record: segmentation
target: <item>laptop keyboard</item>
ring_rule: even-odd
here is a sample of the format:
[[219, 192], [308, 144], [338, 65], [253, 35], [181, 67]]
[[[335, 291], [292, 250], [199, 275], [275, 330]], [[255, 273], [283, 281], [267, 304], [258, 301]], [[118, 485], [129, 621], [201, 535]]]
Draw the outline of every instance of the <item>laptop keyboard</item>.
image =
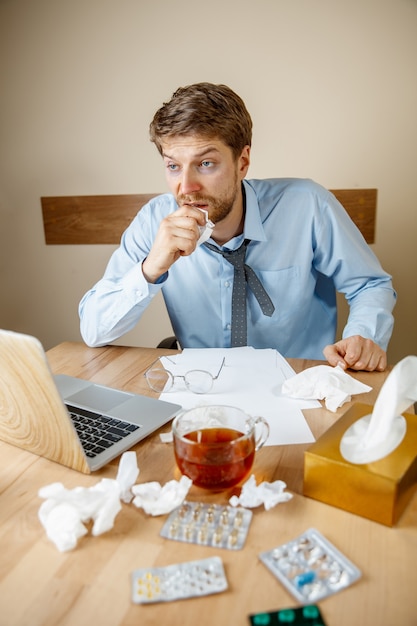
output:
[[118, 442], [133, 432], [140, 428], [140, 426], [128, 423], [121, 420], [83, 409], [66, 404], [69, 413], [83, 448], [87, 457], [93, 458], [114, 444]]

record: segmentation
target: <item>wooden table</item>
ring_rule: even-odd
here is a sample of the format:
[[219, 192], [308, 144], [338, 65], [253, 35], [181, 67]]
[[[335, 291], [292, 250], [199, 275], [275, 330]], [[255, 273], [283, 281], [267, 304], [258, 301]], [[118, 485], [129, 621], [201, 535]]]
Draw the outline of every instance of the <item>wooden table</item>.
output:
[[[72, 552], [62, 553], [47, 538], [37, 516], [42, 500], [37, 496], [39, 488], [53, 482], [61, 482], [68, 488], [94, 485], [103, 477], [115, 478], [119, 460], [93, 475], [83, 475], [1, 442], [0, 508], [0, 625], [5, 626], [81, 626], [94, 624], [113, 626], [123, 625], [234, 626], [249, 624], [248, 614], [298, 605], [295, 600], [258, 559], [258, 554], [290, 540], [311, 527], [316, 528], [362, 570], [362, 578], [352, 586], [320, 602], [320, 607], [328, 626], [412, 626], [417, 624], [417, 594], [415, 589], [417, 546], [417, 499], [415, 495], [396, 527], [389, 528], [302, 496], [303, 445], [265, 447], [258, 453], [253, 470], [257, 480], [283, 480], [294, 495], [293, 499], [270, 510], [255, 509], [246, 545], [240, 551], [222, 550], [163, 539], [159, 534], [167, 516], [151, 517], [131, 504], [124, 504], [111, 531], [98, 537], [87, 534]], [[136, 568], [165, 565], [215, 556], [222, 557], [230, 589], [220, 594], [168, 603], [134, 605], [130, 598], [130, 573]], [[171, 351], [140, 348], [110, 347], [91, 349], [80, 343], [64, 343], [49, 351], [48, 356], [53, 371], [90, 379], [112, 386], [151, 395], [142, 374], [158, 353], [166, 354]], [[171, 446], [160, 441], [158, 432], [136, 446], [140, 474], [137, 482], [158, 481], [162, 484], [178, 476]], [[323, 409], [308, 410], [304, 413], [316, 437], [325, 431], [351, 404], [346, 404], [335, 414]], [[376, 373], [353, 374], [374, 388], [371, 393], [354, 397], [358, 401], [372, 403], [387, 374]], [[232, 491], [214, 495], [192, 486], [188, 499], [226, 504]], [[289, 360], [295, 370], [299, 371], [317, 363], [303, 360]]]

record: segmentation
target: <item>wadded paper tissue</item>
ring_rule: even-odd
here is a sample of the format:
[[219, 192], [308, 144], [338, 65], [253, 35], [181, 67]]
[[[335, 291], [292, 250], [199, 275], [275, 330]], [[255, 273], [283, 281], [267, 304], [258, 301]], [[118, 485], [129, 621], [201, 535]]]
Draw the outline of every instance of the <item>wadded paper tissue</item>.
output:
[[328, 410], [334, 412], [346, 402], [350, 401], [352, 395], [368, 392], [372, 389], [367, 385], [358, 381], [348, 374], [339, 366], [333, 367], [329, 365], [318, 365], [307, 369], [286, 380], [282, 386], [282, 394], [289, 397], [301, 399], [308, 399], [325, 400], [325, 405]]
[[263, 504], [266, 511], [269, 510], [278, 504], [289, 501], [293, 497], [291, 493], [284, 491], [287, 486], [285, 482], [278, 480], [271, 483], [267, 482], [262, 482], [257, 486], [255, 476], [251, 474], [251, 477], [243, 484], [240, 496], [232, 496], [229, 501], [231, 506], [241, 506], [245, 508], [255, 508]]
[[103, 479], [93, 486], [88, 488], [78, 487], [69, 490], [60, 483], [54, 483], [40, 489], [38, 495], [45, 500], [40, 507], [38, 515], [48, 537], [62, 553], [76, 548], [78, 539], [87, 534], [88, 530], [85, 524], [93, 520], [92, 535], [97, 536], [109, 531], [114, 525], [115, 519], [122, 507], [121, 502], [129, 503], [134, 498], [133, 503], [153, 516], [169, 513], [182, 503], [192, 483], [190, 479], [184, 476], [180, 481], [172, 480], [162, 487], [159, 483], [151, 482], [134, 486], [139, 471], [135, 452], [131, 451], [122, 454], [116, 479]]

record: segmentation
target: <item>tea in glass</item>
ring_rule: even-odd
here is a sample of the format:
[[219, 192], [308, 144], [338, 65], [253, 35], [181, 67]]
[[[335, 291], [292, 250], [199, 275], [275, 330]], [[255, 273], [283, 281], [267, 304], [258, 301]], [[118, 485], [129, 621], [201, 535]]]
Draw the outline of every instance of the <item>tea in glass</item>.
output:
[[254, 461], [255, 453], [264, 443], [269, 433], [268, 423], [262, 418], [251, 418], [242, 411], [234, 407], [213, 407], [199, 407], [186, 412], [176, 417], [173, 424], [174, 444], [174, 450], [177, 464], [181, 472], [190, 478], [196, 486], [219, 490], [229, 488], [241, 482], [249, 473]]

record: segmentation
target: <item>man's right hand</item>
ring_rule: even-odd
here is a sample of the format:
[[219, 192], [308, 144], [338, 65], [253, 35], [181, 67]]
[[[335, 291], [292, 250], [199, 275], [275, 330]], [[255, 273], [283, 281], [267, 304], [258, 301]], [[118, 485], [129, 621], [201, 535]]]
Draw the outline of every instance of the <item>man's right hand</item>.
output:
[[147, 258], [143, 262], [142, 269], [144, 276], [149, 283], [154, 283], [182, 256], [187, 256], [193, 253], [200, 235], [199, 226], [204, 226], [206, 221], [204, 213], [198, 209], [191, 206], [183, 206], [162, 220], [157, 233], [155, 240]]
[[387, 366], [387, 354], [382, 348], [370, 339], [356, 335], [341, 340], [334, 344], [325, 347], [323, 353], [330, 365], [335, 366], [339, 365], [345, 369], [349, 368], [358, 371], [384, 371]]

